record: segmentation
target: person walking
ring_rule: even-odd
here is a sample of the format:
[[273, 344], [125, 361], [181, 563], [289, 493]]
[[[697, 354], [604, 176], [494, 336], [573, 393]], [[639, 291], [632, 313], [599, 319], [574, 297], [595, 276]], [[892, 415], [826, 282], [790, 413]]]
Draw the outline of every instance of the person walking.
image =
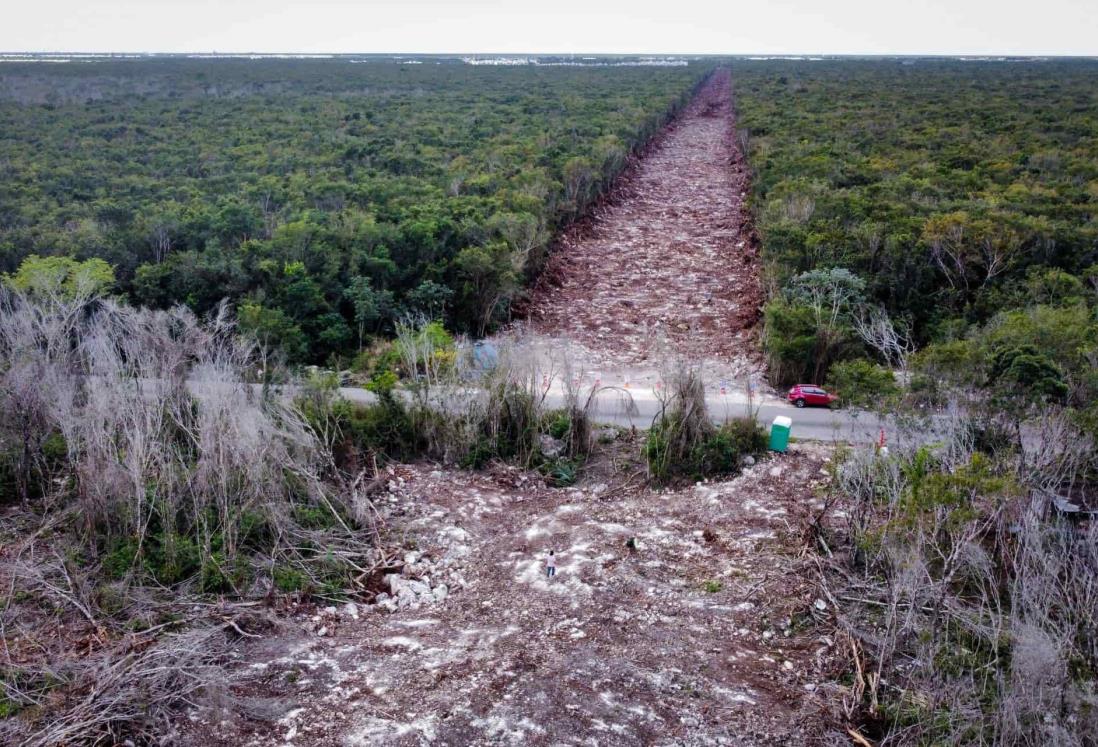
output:
[[547, 578], [551, 578], [555, 577], [556, 565], [555, 553], [551, 549], [546, 560], [546, 570]]

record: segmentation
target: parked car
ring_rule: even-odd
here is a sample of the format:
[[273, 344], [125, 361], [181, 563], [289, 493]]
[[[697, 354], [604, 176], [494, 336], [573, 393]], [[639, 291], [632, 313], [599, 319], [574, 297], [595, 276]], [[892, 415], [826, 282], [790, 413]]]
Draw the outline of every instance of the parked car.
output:
[[799, 384], [792, 387], [788, 393], [788, 398], [796, 407], [801, 408], [808, 406], [830, 406], [832, 402], [836, 401], [838, 397], [817, 386], [809, 384]]

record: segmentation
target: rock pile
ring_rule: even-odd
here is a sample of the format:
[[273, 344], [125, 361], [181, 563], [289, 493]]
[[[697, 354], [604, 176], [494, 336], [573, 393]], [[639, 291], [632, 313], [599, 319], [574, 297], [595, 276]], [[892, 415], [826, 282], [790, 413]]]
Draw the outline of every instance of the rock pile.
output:
[[445, 558], [436, 563], [428, 556], [413, 552], [405, 554], [403, 570], [400, 574], [391, 574], [386, 577], [389, 587], [389, 592], [382, 592], [375, 598], [375, 603], [380, 609], [391, 611], [420, 608], [443, 602], [449, 596], [450, 585], [446, 580], [460, 585], [463, 581], [459, 573], [453, 568], [450, 560]]

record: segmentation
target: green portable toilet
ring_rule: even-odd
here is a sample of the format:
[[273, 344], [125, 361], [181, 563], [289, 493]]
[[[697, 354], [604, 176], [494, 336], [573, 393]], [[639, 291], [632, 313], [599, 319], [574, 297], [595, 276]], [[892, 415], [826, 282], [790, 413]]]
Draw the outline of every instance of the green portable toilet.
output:
[[785, 452], [788, 446], [792, 424], [792, 420], [788, 417], [784, 416], [777, 416], [773, 421], [770, 433], [770, 449], [779, 452]]

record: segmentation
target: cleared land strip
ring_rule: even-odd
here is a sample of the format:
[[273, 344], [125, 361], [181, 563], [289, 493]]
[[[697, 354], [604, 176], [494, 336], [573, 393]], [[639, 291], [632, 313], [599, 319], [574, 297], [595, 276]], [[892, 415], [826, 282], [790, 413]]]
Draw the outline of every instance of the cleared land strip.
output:
[[590, 222], [563, 236], [529, 305], [526, 328], [574, 352], [583, 366], [631, 368], [637, 382], [672, 359], [689, 360], [720, 376], [736, 376], [760, 368], [753, 333], [762, 298], [755, 238], [743, 203], [747, 188], [747, 171], [734, 139], [731, 81], [727, 69], [712, 75], [688, 107], [623, 177], [617, 199], [597, 211]]
[[[575, 487], [551, 488], [537, 474], [499, 465], [478, 473], [419, 465], [388, 467], [370, 503], [387, 541], [399, 540], [404, 553], [365, 602], [324, 607], [302, 604], [277, 635], [242, 642], [241, 665], [229, 686], [236, 718], [199, 710], [183, 726], [188, 741], [252, 745], [593, 744], [772, 745], [822, 743], [834, 694], [826, 690], [837, 643], [805, 622], [821, 612], [802, 528], [824, 508], [829, 447], [795, 442], [787, 454], [748, 467], [734, 479], [656, 491], [646, 485], [635, 432], [626, 431], [601, 444]], [[595, 421], [646, 427], [660, 408], [659, 392], [638, 373], [675, 359], [751, 371], [751, 327], [759, 302], [753, 248], [736, 255], [739, 201], [727, 192], [743, 184], [728, 166], [731, 128], [728, 75], [717, 75], [629, 179], [632, 193], [595, 224], [590, 242], [554, 259], [583, 265], [556, 288], [542, 288], [533, 327], [551, 344], [573, 344], [612, 379], [606, 360], [629, 367], [632, 385], [609, 388], [599, 395]], [[758, 400], [748, 403], [731, 389], [707, 401], [715, 419], [756, 410], [761, 420], [793, 409]], [[863, 425], [844, 413], [798, 412], [798, 422], [819, 419], [818, 439], [836, 437], [829, 423], [836, 417], [848, 431]], [[435, 397], [446, 408], [484, 393], [472, 382]], [[545, 406], [564, 405], [563, 384], [546, 377]], [[370, 402], [372, 395], [361, 389], [341, 389], [347, 399]], [[558, 572], [551, 580], [544, 571], [548, 551], [554, 550]], [[725, 272], [706, 272], [705, 261], [730, 262]], [[632, 230], [638, 237], [636, 257], [625, 246]], [[614, 257], [618, 274], [598, 271]], [[634, 322], [610, 319], [629, 308]], [[710, 222], [714, 210], [727, 225]]]

